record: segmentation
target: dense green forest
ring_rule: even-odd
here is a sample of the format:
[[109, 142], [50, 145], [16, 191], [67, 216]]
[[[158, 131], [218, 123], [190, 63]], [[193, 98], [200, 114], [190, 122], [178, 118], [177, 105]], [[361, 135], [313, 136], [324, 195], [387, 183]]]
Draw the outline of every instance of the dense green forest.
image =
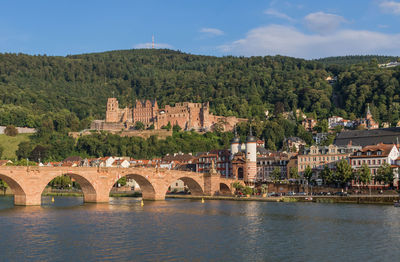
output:
[[[42, 56], [33, 56], [21, 54], [0, 54], [0, 87], [2, 91], [0, 95], [0, 125], [13, 124], [19, 126], [38, 127], [45, 118], [64, 118], [72, 131], [83, 128], [94, 118], [104, 118], [106, 98], [114, 95], [119, 99], [121, 106], [132, 105], [135, 99], [157, 99], [161, 105], [184, 101], [202, 102], [209, 101], [212, 112], [222, 115], [232, 115], [250, 118], [263, 119], [265, 110], [274, 111], [278, 102], [278, 109], [287, 111], [299, 108], [306, 112], [314, 112], [318, 118], [325, 118], [334, 114], [359, 117], [365, 113], [366, 103], [370, 103], [378, 121], [397, 121], [399, 116], [389, 114], [398, 107], [399, 97], [394, 95], [399, 93], [399, 68], [382, 69], [377, 68], [377, 56], [355, 57], [362, 63], [343, 66], [349, 58], [345, 57], [336, 58], [337, 64], [326, 63], [330, 60], [310, 61], [281, 56], [251, 57], [217, 57], [193, 55], [170, 50], [162, 50], [140, 49], [78, 55], [64, 57]], [[324, 79], [329, 75], [338, 77], [339, 81], [333, 87]]]
[[346, 56], [328, 57], [314, 60], [320, 62], [327, 66], [332, 65], [351, 65], [363, 63], [368, 63], [372, 61], [374, 61], [380, 64], [396, 61], [400, 58], [399, 57], [393, 56], [389, 56], [369, 55], [348, 55], [350, 56]]
[[[400, 103], [400, 67], [379, 68], [378, 63], [393, 61], [397, 57], [371, 56], [356, 56], [329, 58], [311, 61], [281, 56], [251, 57], [217, 57], [186, 54], [179, 51], [140, 49], [57, 57], [51, 56], [34, 56], [22, 54], [0, 54], [0, 125], [38, 127], [38, 134], [19, 152], [19, 156], [35, 156], [34, 148], [41, 146], [36, 151], [44, 150], [47, 158], [57, 160], [68, 154], [97, 156], [110, 154], [104, 150], [94, 151], [90, 146], [83, 146], [85, 139], [94, 144], [104, 141], [104, 137], [81, 138], [76, 143], [66, 136], [68, 131], [77, 131], [88, 127], [92, 119], [104, 119], [106, 100], [113, 95], [119, 99], [121, 106], [131, 106], [136, 99], [156, 99], [161, 106], [183, 101], [210, 102], [211, 111], [219, 115], [244, 117], [252, 119], [257, 136], [266, 140], [268, 149], [281, 149], [284, 137], [296, 135], [312, 143], [311, 135], [298, 124], [300, 119], [286, 120], [279, 115], [284, 111], [299, 109], [319, 120], [335, 115], [353, 119], [364, 115], [368, 103], [376, 120], [394, 125], [399, 121]], [[215, 131], [213, 136], [204, 134], [198, 148], [193, 146], [192, 151], [200, 151], [210, 147], [227, 147], [226, 135]], [[144, 146], [128, 152], [132, 156], [155, 156], [160, 154], [146, 150]], [[117, 140], [116, 144], [146, 143], [131, 139], [110, 137], [106, 139]], [[186, 144], [195, 137], [185, 137], [185, 142], [174, 140], [168, 142]], [[248, 125], [239, 127], [240, 134], [244, 136], [248, 129]], [[187, 151], [183, 145], [168, 146], [173, 149]], [[161, 142], [157, 142], [158, 152], [166, 152]], [[332, 84], [325, 80], [330, 75], [338, 80]], [[270, 111], [270, 118], [265, 120], [265, 110]]]

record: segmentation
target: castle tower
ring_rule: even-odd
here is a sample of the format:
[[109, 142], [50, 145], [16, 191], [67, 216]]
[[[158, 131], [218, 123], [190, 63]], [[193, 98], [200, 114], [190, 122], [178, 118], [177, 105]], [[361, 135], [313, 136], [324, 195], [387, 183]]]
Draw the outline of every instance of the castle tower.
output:
[[240, 141], [237, 135], [236, 126], [235, 127], [235, 136], [233, 140], [231, 142], [231, 149], [230, 147], [231, 154], [230, 159], [232, 160], [235, 154], [239, 152], [240, 150]]
[[208, 130], [210, 126], [209, 119], [209, 102], [204, 102], [206, 103], [202, 103], [201, 115], [202, 121], [202, 125], [201, 125], [203, 129]]
[[119, 108], [118, 100], [115, 98], [108, 98], [107, 104], [106, 115], [106, 122], [119, 122], [118, 116]]
[[251, 184], [249, 185], [254, 185], [257, 173], [257, 140], [252, 134], [252, 129], [250, 125], [250, 133], [246, 140], [246, 165], [244, 178], [245, 182]]

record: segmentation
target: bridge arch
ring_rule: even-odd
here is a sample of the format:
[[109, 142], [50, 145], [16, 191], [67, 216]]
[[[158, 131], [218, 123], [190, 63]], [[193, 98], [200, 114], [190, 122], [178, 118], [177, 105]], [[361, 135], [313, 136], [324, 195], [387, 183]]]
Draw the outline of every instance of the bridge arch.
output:
[[109, 192], [110, 192], [117, 181], [123, 177], [124, 177], [135, 180], [136, 182], [139, 186], [141, 190], [142, 194], [142, 198], [146, 200], [156, 200], [156, 193], [157, 193], [152, 183], [144, 176], [139, 174], [135, 174], [133, 173], [131, 174], [127, 174], [117, 178], [112, 184], [110, 188], [109, 187]]
[[54, 178], [65, 175], [70, 177], [74, 179], [80, 186], [83, 194], [84, 202], [98, 202], [98, 195], [96, 190], [93, 184], [86, 178], [82, 175], [81, 175], [77, 173], [68, 172], [64, 173], [51, 175], [46, 181], [45, 179], [45, 184], [41, 186], [40, 195], [41, 195], [46, 187]]
[[[184, 177], [180, 177], [169, 180], [169, 185], [168, 183], [167, 188], [173, 183], [178, 180], [180, 180], [184, 182], [184, 183], [188, 188], [193, 196], [200, 196], [204, 195], [204, 191], [203, 188], [200, 183], [193, 178], [188, 176], [182, 176]], [[166, 190], [165, 191], [166, 193]]]
[[7, 183], [11, 190], [14, 195], [14, 204], [17, 205], [26, 205], [26, 194], [24, 190], [18, 182], [9, 176], [0, 173], [0, 179]]
[[220, 194], [225, 195], [230, 195], [232, 194], [231, 189], [231, 187], [227, 184], [223, 182], [220, 182], [220, 186], [219, 190]]

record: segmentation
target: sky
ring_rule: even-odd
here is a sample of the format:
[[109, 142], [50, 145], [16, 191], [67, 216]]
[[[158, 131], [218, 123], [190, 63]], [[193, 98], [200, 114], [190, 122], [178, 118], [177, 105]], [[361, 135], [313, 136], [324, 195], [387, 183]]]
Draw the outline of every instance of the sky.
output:
[[400, 56], [400, 0], [226, 0], [54, 0], [0, 0], [0, 53], [17, 53], [59, 55], [77, 54], [136, 48], [151, 48], [152, 37], [154, 34], [156, 48], [167, 48], [194, 54], [220, 56], [232, 55], [237, 56], [251, 56], [282, 55], [310, 59], [333, 56], [352, 55], [387, 55]]

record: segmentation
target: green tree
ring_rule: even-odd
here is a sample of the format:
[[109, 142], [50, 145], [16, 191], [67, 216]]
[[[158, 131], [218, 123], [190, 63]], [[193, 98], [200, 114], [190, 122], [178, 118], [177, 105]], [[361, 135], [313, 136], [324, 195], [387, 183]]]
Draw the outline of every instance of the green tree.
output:
[[181, 131], [181, 127], [177, 124], [173, 126], [173, 132], [177, 132]]
[[2, 156], [4, 151], [4, 147], [0, 145], [0, 159]]
[[72, 185], [72, 181], [70, 177], [66, 175], [62, 175], [55, 178], [51, 181], [49, 182], [49, 186], [53, 187], [51, 188], [56, 188], [61, 189], [70, 188]]
[[295, 179], [299, 179], [300, 177], [298, 173], [298, 169], [295, 167], [291, 167], [289, 171], [290, 178]]
[[4, 196], [8, 187], [7, 183], [1, 179], [0, 180], [0, 188], [3, 192]]
[[120, 178], [117, 182], [116, 184], [120, 186], [125, 186], [127, 183], [127, 179], [125, 175], [124, 177]]
[[266, 184], [262, 184], [261, 187], [261, 193], [263, 194], [267, 194], [268, 192], [268, 185]]
[[136, 121], [134, 126], [135, 130], [144, 130], [145, 129], [145, 125], [140, 121]]
[[249, 187], [250, 186], [245, 186], [243, 189], [243, 194], [248, 195], [252, 195], [254, 191], [253, 188]]
[[318, 122], [314, 128], [315, 131], [319, 133], [323, 132], [327, 132], [329, 131], [329, 127], [327, 119], [323, 119], [319, 121]]
[[369, 184], [370, 183], [372, 179], [370, 170], [368, 166], [364, 163], [363, 163], [361, 167], [357, 170], [356, 175], [359, 182], [365, 185]]
[[171, 131], [171, 124], [169, 121], [168, 124], [166, 126], [162, 126], [162, 129], [165, 129], [169, 131], [170, 129]]
[[33, 144], [29, 141], [22, 141], [18, 146], [18, 150], [17, 148], [16, 154], [19, 160], [20, 159], [24, 159], [29, 158], [30, 155], [33, 149]]
[[243, 191], [244, 187], [240, 182], [234, 182], [232, 185], [232, 186], [235, 190], [235, 193], [238, 193]]
[[333, 174], [332, 170], [327, 166], [329, 165], [325, 165], [323, 170], [319, 173], [319, 178], [322, 179], [324, 185], [325, 184], [330, 184], [327, 182], [332, 182], [332, 178]]
[[343, 159], [336, 163], [336, 169], [335, 173], [337, 182], [343, 187], [353, 179], [353, 172], [351, 167], [347, 160]]
[[281, 169], [279, 167], [275, 167], [271, 173], [271, 177], [274, 183], [278, 182], [281, 178]]
[[379, 167], [377, 171], [377, 173], [375, 177], [375, 180], [382, 183], [392, 185], [394, 177], [393, 171], [391, 167], [388, 163], [385, 163]]
[[307, 179], [305, 180], [309, 183], [307, 184], [310, 184], [313, 174], [313, 172], [310, 166], [308, 165], [304, 171], [303, 175], [304, 179]]

